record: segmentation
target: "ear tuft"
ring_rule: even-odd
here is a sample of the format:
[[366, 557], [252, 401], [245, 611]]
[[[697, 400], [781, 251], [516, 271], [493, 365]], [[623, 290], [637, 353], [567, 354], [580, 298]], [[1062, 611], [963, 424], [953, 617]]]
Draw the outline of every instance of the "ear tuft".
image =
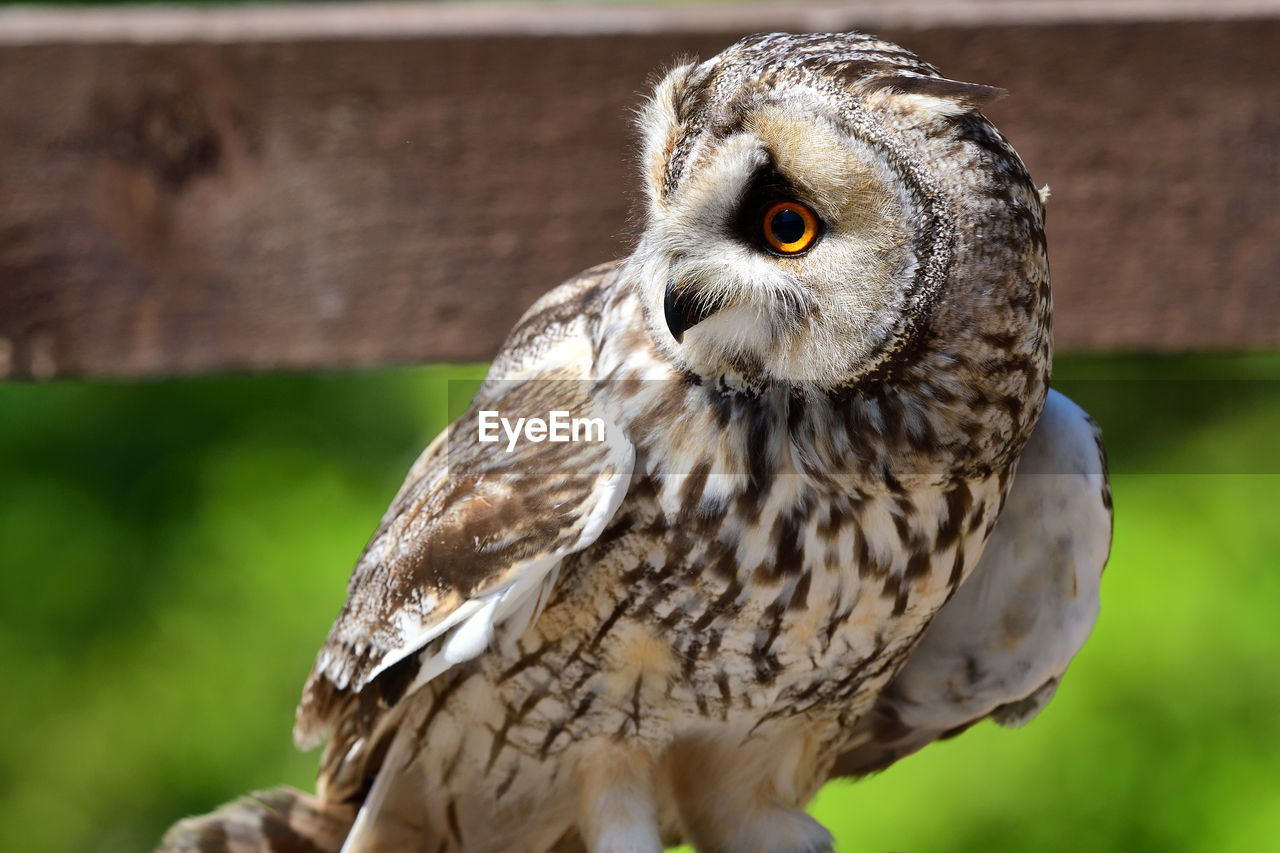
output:
[[674, 67], [656, 84], [652, 95], [637, 112], [637, 124], [642, 136], [642, 166], [645, 188], [651, 204], [658, 204], [665, 195], [664, 186], [674, 143], [682, 122], [680, 110], [689, 79], [697, 66], [692, 60]]
[[918, 106], [949, 115], [958, 115], [978, 110], [1008, 95], [1008, 91], [1002, 88], [953, 80], [946, 78], [912, 74], [900, 74], [878, 78], [874, 82], [875, 87], [890, 91], [900, 98], [908, 99]]

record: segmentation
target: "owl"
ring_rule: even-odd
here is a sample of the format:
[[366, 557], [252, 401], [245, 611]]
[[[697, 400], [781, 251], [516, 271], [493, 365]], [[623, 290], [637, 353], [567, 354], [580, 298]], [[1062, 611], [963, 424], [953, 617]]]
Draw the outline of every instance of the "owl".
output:
[[1100, 433], [1079, 407], [1049, 389], [1051, 300], [1041, 198], [1015, 151], [979, 111], [1004, 91], [949, 79], [905, 49], [864, 34], [753, 35], [708, 60], [671, 69], [641, 111], [644, 228], [630, 257], [589, 270], [542, 297], [512, 330], [469, 410], [421, 454], [355, 568], [344, 603], [304, 689], [294, 735], [300, 747], [326, 742], [316, 796], [279, 788], [176, 825], [163, 850], [460, 851], [654, 853], [682, 841], [705, 853], [808, 853], [832, 850], [832, 837], [803, 807], [829, 777], [866, 774], [986, 717], [1016, 725], [1044, 706], [1093, 625], [1112, 526]]

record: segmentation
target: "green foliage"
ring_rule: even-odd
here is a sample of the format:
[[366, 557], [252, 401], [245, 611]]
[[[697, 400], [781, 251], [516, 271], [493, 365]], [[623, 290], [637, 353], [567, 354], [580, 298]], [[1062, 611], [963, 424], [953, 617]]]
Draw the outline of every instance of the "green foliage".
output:
[[[147, 850], [170, 822], [256, 788], [282, 783], [310, 787], [316, 756], [294, 753], [289, 735], [297, 692], [343, 596], [347, 573], [413, 457], [445, 423], [482, 370], [439, 367], [356, 375], [0, 386], [0, 668], [6, 685], [0, 710], [0, 849], [24, 852]], [[1215, 851], [1280, 849], [1280, 650], [1274, 623], [1280, 595], [1280, 527], [1275, 520], [1280, 467], [1274, 436], [1280, 417], [1280, 355], [1227, 359], [1074, 359], [1059, 362], [1060, 385], [1099, 417], [1112, 450], [1118, 525], [1100, 624], [1047, 711], [1021, 732], [984, 724], [864, 782], [828, 786], [813, 809], [837, 833], [842, 850], [983, 851], [1026, 850]]]

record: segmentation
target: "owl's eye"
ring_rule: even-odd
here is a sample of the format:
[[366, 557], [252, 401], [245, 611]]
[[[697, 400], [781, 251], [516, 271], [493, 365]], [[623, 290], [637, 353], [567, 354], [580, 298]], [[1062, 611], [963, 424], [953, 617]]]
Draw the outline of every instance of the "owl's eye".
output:
[[768, 248], [780, 255], [793, 256], [805, 252], [816, 242], [821, 229], [820, 222], [817, 217], [807, 206], [795, 201], [781, 201], [765, 206], [761, 223], [763, 240]]

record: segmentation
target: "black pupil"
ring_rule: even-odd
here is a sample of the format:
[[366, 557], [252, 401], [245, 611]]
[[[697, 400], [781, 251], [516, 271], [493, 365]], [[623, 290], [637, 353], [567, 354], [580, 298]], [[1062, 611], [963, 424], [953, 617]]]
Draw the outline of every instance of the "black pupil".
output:
[[803, 217], [793, 209], [784, 208], [772, 216], [769, 223], [770, 230], [774, 238], [781, 244], [789, 244], [798, 242], [804, 237], [806, 230], [806, 223]]

